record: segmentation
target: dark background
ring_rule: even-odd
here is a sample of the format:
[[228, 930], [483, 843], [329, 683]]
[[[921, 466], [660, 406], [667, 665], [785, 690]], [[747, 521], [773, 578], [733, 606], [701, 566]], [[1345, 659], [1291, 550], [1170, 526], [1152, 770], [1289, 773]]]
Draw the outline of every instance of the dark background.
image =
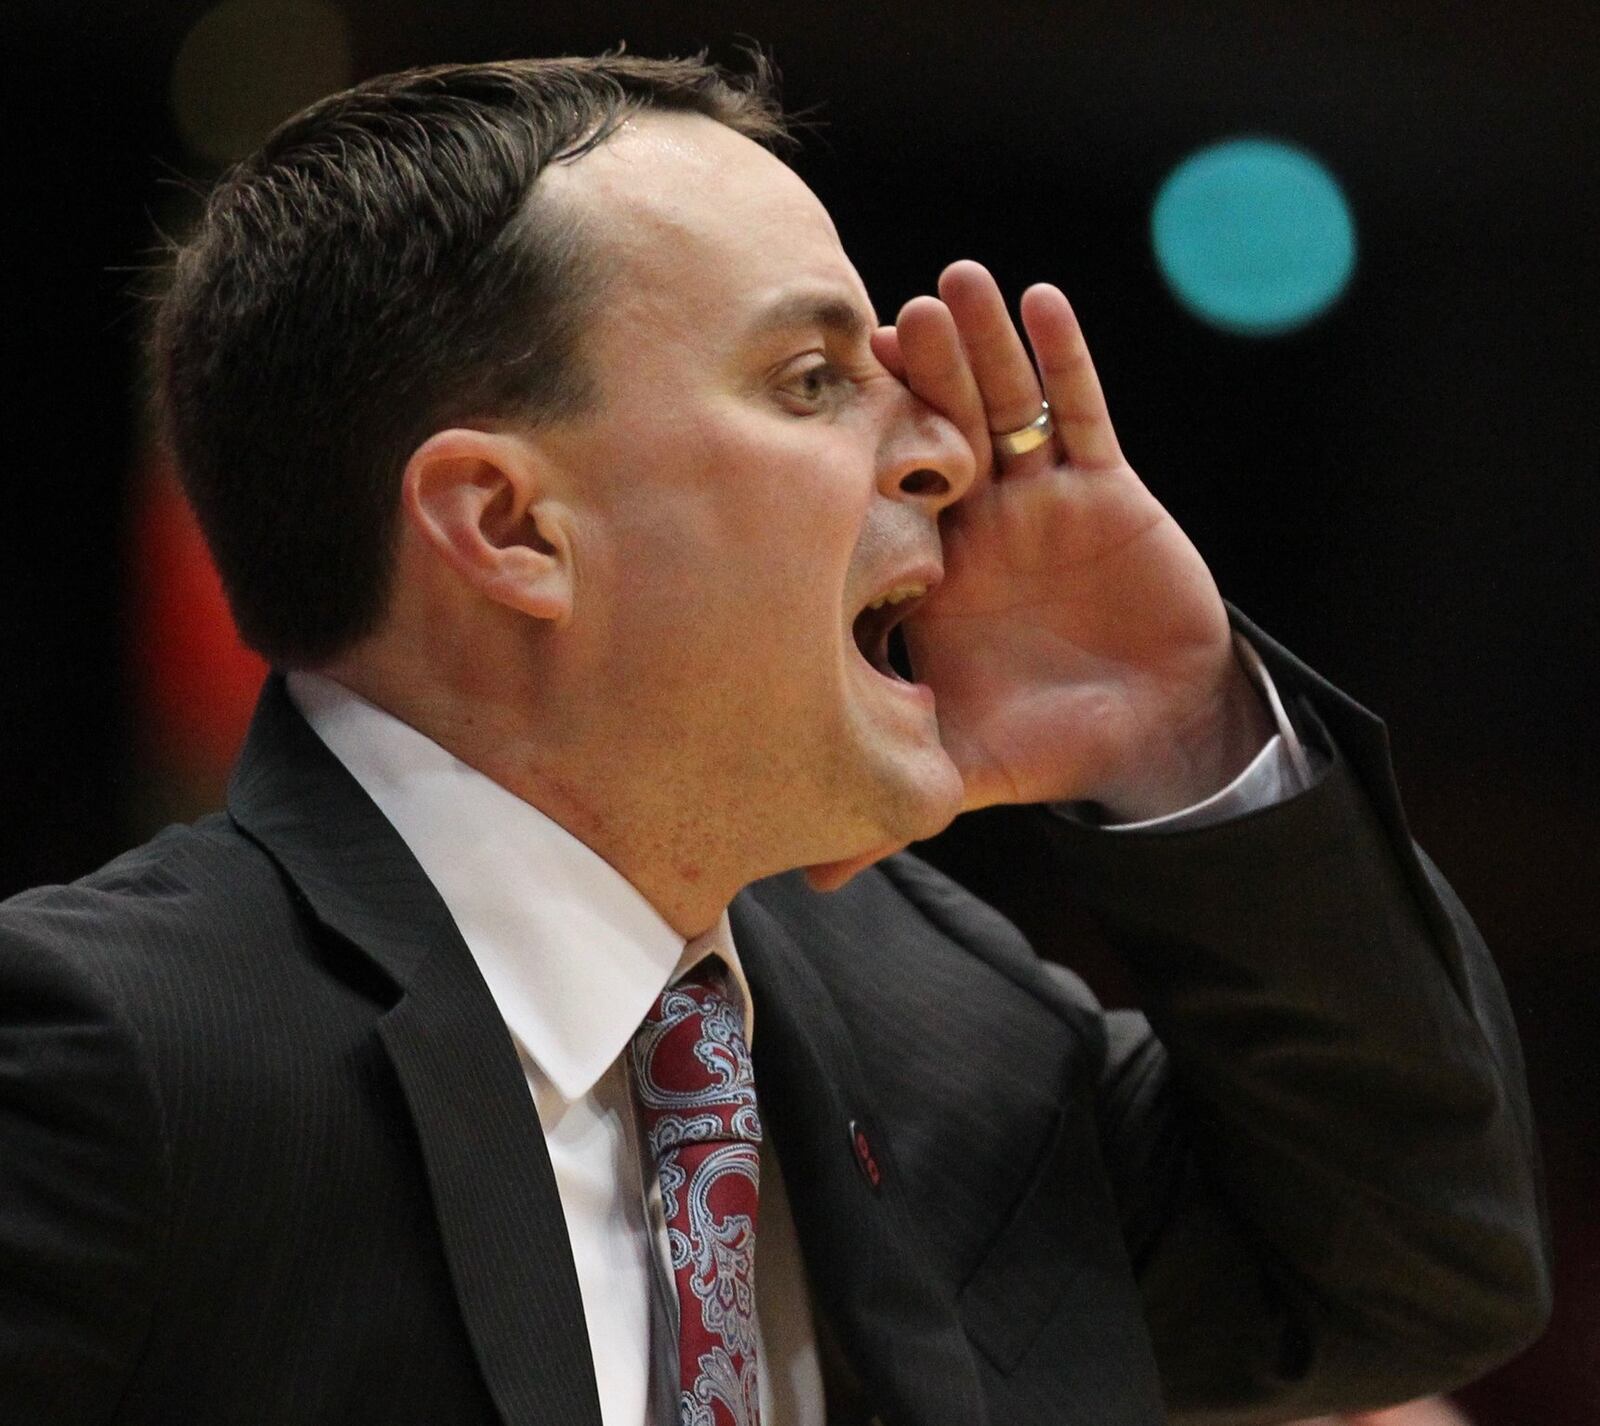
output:
[[[277, 3], [277, 40], [236, 45], [228, 94], [258, 86], [265, 109], [368, 74], [416, 63], [628, 46], [645, 55], [701, 48], [730, 60], [741, 35], [773, 49], [791, 106], [818, 106], [823, 125], [797, 164], [832, 211], [883, 315], [930, 286], [946, 260], [977, 256], [1014, 292], [1036, 278], [1060, 282], [1079, 308], [1129, 457], [1205, 552], [1227, 596], [1321, 671], [1388, 719], [1413, 825], [1496, 945], [1527, 1048], [1558, 1232], [1558, 1319], [1542, 1345], [1461, 1398], [1481, 1423], [1591, 1426], [1600, 1417], [1599, 980], [1593, 948], [1600, 907], [1592, 689], [1597, 683], [1600, 221], [1596, 174], [1600, 7], [1378, 0], [1224, 3], [612, 5], [346, 0], [343, 56], [302, 3]], [[160, 751], [137, 692], [164, 631], [134, 618], [148, 566], [133, 542], [145, 449], [137, 396], [138, 277], [160, 226], [180, 227], [193, 202], [177, 179], [207, 181], [219, 164], [175, 117], [173, 65], [207, 3], [11, 3], [0, 18], [7, 63], [6, 461], [4, 585], [0, 594], [0, 892], [80, 874], [148, 832], [159, 808], [210, 801], [216, 781]], [[1198, 145], [1244, 132], [1289, 139], [1315, 152], [1342, 182], [1358, 223], [1359, 269], [1344, 302], [1311, 328], [1269, 340], [1222, 335], [1184, 314], [1161, 286], [1148, 243], [1148, 209], [1164, 174]], [[1015, 854], [975, 817], [937, 851], [1034, 927], [1044, 908], [1014, 900]]]

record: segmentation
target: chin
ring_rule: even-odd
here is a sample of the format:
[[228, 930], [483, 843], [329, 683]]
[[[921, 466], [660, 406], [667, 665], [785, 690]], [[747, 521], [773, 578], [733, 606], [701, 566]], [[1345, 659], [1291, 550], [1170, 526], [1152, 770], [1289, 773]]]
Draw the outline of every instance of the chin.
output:
[[935, 748], [928, 754], [896, 767], [892, 784], [886, 788], [881, 823], [885, 832], [884, 841], [915, 841], [934, 836], [948, 827], [961, 810], [964, 798], [964, 786], [959, 773], [942, 748]]

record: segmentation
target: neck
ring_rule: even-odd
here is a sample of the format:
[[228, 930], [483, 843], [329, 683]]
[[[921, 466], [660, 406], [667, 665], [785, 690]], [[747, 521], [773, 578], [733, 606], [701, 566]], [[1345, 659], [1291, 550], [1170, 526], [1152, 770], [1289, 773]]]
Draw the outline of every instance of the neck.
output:
[[749, 843], [726, 820], [706, 813], [710, 804], [684, 765], [662, 757], [662, 740], [609, 740], [590, 718], [567, 720], [577, 735], [531, 726], [525, 712], [532, 699], [498, 697], [481, 686], [463, 689], [406, 676], [389, 676], [366, 661], [331, 665], [320, 671], [430, 738], [455, 757], [538, 809], [612, 865], [686, 941], [713, 927], [737, 891], [761, 873], [741, 869], [739, 854]]

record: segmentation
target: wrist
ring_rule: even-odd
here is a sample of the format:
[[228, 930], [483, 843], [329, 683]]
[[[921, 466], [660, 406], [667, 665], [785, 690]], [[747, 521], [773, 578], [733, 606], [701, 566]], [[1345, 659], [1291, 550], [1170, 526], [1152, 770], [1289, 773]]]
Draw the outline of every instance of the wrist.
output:
[[1268, 704], [1236, 657], [1231, 654], [1214, 690], [1194, 712], [1170, 718], [1162, 728], [1160, 744], [1147, 748], [1130, 761], [1130, 771], [1136, 774], [1096, 799], [1109, 822], [1133, 822], [1163, 817], [1186, 810], [1224, 790], [1255, 760], [1276, 731]]

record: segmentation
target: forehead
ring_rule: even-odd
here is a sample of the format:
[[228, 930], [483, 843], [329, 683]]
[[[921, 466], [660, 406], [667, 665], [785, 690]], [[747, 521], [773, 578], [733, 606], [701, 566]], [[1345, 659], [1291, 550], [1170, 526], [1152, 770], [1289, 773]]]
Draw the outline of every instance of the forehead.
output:
[[754, 142], [702, 115], [651, 113], [630, 119], [612, 138], [573, 163], [547, 168], [539, 183], [574, 207], [587, 232], [604, 252], [607, 314], [623, 323], [646, 323], [657, 337], [696, 335], [700, 340], [741, 340], [773, 327], [784, 314], [831, 299], [835, 308], [852, 308], [868, 323], [872, 314], [863, 285], [844, 252], [833, 223], [820, 201], [790, 168]]

